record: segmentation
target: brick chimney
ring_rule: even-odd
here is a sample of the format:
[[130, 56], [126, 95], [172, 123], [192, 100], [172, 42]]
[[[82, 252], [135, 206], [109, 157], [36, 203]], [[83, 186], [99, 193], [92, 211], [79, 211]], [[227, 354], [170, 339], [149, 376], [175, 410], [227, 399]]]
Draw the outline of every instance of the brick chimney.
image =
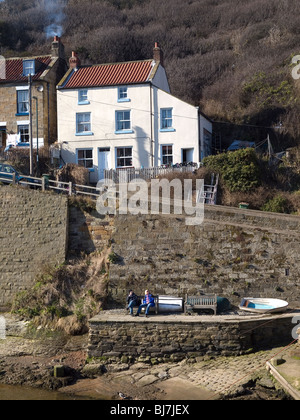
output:
[[72, 55], [69, 59], [69, 64], [70, 68], [75, 69], [77, 69], [81, 64], [80, 59], [78, 57], [76, 52], [72, 51]]
[[53, 57], [58, 57], [64, 59], [65, 59], [65, 56], [64, 45], [63, 45], [59, 36], [54, 36], [54, 41], [53, 39], [51, 53]]
[[156, 41], [153, 51], [153, 58], [155, 62], [159, 62], [162, 66], [164, 66], [163, 53], [163, 52], [159, 46], [157, 42]]

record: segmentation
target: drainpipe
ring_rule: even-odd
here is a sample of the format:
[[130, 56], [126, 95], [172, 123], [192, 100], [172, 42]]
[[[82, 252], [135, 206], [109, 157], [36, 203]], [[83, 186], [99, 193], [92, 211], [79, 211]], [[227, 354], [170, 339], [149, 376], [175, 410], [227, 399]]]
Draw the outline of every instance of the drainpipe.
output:
[[199, 150], [199, 163], [202, 162], [202, 154], [203, 150], [202, 145], [201, 132], [200, 115], [199, 111], [199, 107], [196, 107], [197, 109], [198, 126], [198, 134]]
[[152, 89], [152, 83], [150, 82], [150, 120], [150, 128], [151, 132], [150, 137], [150, 144], [151, 162], [151, 166], [154, 167], [154, 159], [153, 140], [153, 108]]
[[50, 85], [48, 81], [47, 84], [47, 99], [48, 115], [48, 147], [50, 144]]

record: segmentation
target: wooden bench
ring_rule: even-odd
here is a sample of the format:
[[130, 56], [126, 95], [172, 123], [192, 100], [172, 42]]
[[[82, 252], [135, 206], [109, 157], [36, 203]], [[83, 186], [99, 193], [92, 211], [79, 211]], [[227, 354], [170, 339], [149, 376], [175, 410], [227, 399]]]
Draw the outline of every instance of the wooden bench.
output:
[[[159, 296], [157, 295], [152, 295], [152, 296], [154, 299], [155, 307], [151, 307], [149, 311], [150, 312], [156, 311], [155, 312], [155, 314], [158, 314], [159, 312]], [[141, 301], [142, 304], [145, 297], [145, 295], [141, 296], [137, 296]], [[139, 306], [138, 304], [137, 308]], [[142, 310], [145, 311], [145, 309]]]
[[216, 316], [217, 312], [217, 295], [215, 294], [206, 294], [208, 295], [196, 296], [192, 296], [186, 295], [185, 302], [185, 306], [184, 310], [186, 314], [189, 310], [200, 309], [210, 309], [214, 310], [214, 313]]

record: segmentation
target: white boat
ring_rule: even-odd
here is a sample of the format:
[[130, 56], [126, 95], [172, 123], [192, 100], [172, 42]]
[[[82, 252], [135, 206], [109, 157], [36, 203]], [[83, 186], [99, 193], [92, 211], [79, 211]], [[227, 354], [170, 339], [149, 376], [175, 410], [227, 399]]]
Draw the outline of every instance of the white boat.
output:
[[286, 311], [289, 304], [284, 300], [268, 298], [254, 298], [243, 298], [240, 304], [239, 309], [245, 311], [259, 313], [275, 313], [282, 312]]
[[159, 295], [158, 300], [159, 298], [159, 308], [158, 312], [160, 313], [173, 312], [183, 312], [183, 298], [169, 296]]

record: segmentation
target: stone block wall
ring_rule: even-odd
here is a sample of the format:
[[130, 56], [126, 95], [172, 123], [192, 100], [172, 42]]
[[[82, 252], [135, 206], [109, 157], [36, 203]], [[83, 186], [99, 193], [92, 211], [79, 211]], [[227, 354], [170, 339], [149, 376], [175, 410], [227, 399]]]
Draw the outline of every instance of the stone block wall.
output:
[[69, 227], [69, 252], [73, 254], [79, 254], [83, 252], [88, 254], [97, 250], [100, 250], [110, 245], [112, 236], [114, 229], [114, 218], [112, 217], [99, 215], [96, 211], [89, 213], [79, 208], [80, 207], [70, 206]]
[[111, 245], [116, 258], [110, 265], [109, 290], [111, 307], [123, 306], [129, 288], [133, 288], [137, 294], [143, 294], [146, 287], [156, 294], [170, 294], [184, 297], [185, 293], [211, 292], [228, 298], [233, 305], [238, 305], [241, 298], [246, 296], [279, 298], [288, 300], [292, 307], [299, 308], [300, 294], [300, 266], [299, 262], [300, 248], [300, 217], [217, 206], [206, 206], [204, 224], [197, 226], [187, 226], [184, 217], [155, 215], [136, 216], [128, 215], [114, 217], [100, 216], [97, 212], [87, 213], [79, 208], [71, 207], [68, 221], [68, 198], [63, 196], [15, 187], [0, 187], [0, 307], [10, 301], [14, 293], [26, 289], [44, 264], [64, 261], [67, 251], [78, 253], [82, 252], [89, 253]]
[[0, 309], [7, 307], [16, 293], [24, 290], [33, 285], [35, 276], [41, 271], [46, 264], [59, 264], [65, 261], [67, 251], [68, 213], [68, 204], [67, 197], [18, 187], [2, 187], [0, 189], [0, 264], [1, 268], [0, 275]]
[[299, 308], [300, 298], [300, 265], [299, 261], [300, 249], [300, 218], [296, 216], [284, 215], [216, 206], [206, 206], [204, 224], [197, 226], [187, 226], [184, 217], [155, 215], [137, 216], [127, 215], [115, 217], [115, 231], [113, 235], [113, 249], [118, 258], [118, 262], [110, 266], [110, 291], [112, 307], [116, 302], [122, 305], [129, 288], [133, 288], [138, 294], [143, 294], [145, 288], [149, 288], [153, 293], [183, 296], [187, 293], [193, 294], [202, 292], [215, 293], [228, 298], [233, 305], [238, 305], [242, 297], [246, 296], [279, 298], [288, 300], [291, 306]]
[[254, 320], [240, 319], [229, 321], [224, 320], [223, 317], [175, 316], [170, 317], [154, 316], [149, 319], [127, 320], [119, 316], [108, 316], [104, 313], [90, 320], [90, 328], [88, 352], [88, 357], [121, 358], [125, 356], [136, 359], [148, 357], [159, 359], [179, 360], [189, 356], [218, 355], [228, 356], [244, 354], [252, 350], [256, 351], [278, 345], [282, 346], [292, 341], [292, 315], [266, 317]]

